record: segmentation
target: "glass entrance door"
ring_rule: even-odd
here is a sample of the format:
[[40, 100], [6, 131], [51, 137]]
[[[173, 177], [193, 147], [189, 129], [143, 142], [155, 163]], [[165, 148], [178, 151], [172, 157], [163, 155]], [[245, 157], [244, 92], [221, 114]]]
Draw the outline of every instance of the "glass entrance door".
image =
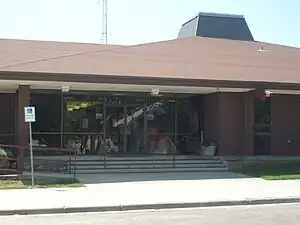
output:
[[107, 151], [107, 153], [125, 153], [126, 151], [126, 131], [125, 120], [124, 120], [126, 112], [126, 108], [124, 106], [120, 105], [114, 105], [108, 104], [106, 107], [106, 114], [105, 135], [105, 140]]
[[147, 124], [147, 152], [151, 154], [172, 154], [176, 153], [177, 143], [177, 123], [176, 104], [176, 100], [174, 96], [170, 95], [166, 95], [162, 96], [149, 96], [147, 100], [148, 107], [147, 108], [147, 114], [146, 118]]
[[145, 107], [142, 105], [128, 105], [125, 110], [127, 115], [126, 124], [126, 129], [127, 135], [126, 139], [127, 143], [127, 151], [132, 154], [145, 153], [145, 122]]
[[105, 117], [104, 136], [108, 154], [112, 153], [127, 154], [134, 154], [142, 152], [144, 136], [144, 95], [138, 96], [124, 95], [122, 96], [112, 96], [106, 99], [107, 101], [104, 112]]

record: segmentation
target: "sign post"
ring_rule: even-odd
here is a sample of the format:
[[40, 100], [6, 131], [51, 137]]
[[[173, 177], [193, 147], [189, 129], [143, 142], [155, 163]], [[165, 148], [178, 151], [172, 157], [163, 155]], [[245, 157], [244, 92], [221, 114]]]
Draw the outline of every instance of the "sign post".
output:
[[32, 122], [35, 122], [35, 107], [26, 107], [24, 108], [25, 118], [25, 122], [29, 124], [29, 129], [30, 147], [31, 170], [31, 174], [32, 188], [35, 185], [34, 176], [33, 160], [33, 156], [32, 139]]

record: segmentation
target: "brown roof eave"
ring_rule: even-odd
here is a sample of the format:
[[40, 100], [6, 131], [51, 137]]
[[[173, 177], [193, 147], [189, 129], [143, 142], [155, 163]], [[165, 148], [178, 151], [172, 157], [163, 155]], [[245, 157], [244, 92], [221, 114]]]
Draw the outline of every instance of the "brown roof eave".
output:
[[244, 88], [249, 89], [262, 88], [267, 89], [290, 90], [300, 90], [300, 84], [294, 83], [265, 82], [261, 81], [252, 81], [230, 80], [220, 80], [198, 79], [169, 78], [161, 77], [129, 76], [107, 75], [81, 74], [55, 73], [33, 72], [0, 71], [0, 80], [6, 80], [39, 81], [46, 81], [67, 82], [90, 83], [124, 84], [149, 85], [181, 86], [200, 87], [234, 88]]

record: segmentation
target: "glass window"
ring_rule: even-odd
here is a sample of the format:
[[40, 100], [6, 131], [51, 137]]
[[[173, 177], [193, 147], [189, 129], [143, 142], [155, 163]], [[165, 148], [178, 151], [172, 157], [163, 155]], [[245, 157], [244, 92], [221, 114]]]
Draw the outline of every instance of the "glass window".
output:
[[195, 153], [200, 147], [200, 131], [199, 127], [200, 123], [199, 119], [200, 117], [200, 111], [201, 107], [200, 103], [199, 96], [178, 95], [177, 98], [177, 122], [178, 126], [177, 131], [177, 149], [178, 153]]
[[147, 100], [147, 117], [146, 115], [147, 121], [147, 149], [148, 153], [161, 154], [168, 154], [175, 153], [176, 146], [175, 128], [176, 100], [174, 96], [168, 94], [160, 96], [149, 96]]
[[52, 93], [46, 94], [37, 93], [33, 93], [31, 96], [31, 100], [30, 105], [35, 106], [36, 114], [36, 122], [32, 124], [33, 133], [34, 132], [46, 132], [50, 133], [60, 132], [61, 130], [61, 94], [56, 94]]
[[269, 124], [271, 120], [270, 119], [270, 111], [271, 109], [270, 98], [266, 98], [266, 100], [261, 100], [254, 98], [254, 123], [257, 124]]
[[1, 116], [0, 118], [0, 122], [1, 126], [0, 127], [0, 143], [3, 144], [14, 144], [15, 142], [15, 128], [14, 124], [15, 120], [15, 104], [16, 106], [15, 98], [15, 94], [7, 93], [0, 93], [0, 105], [1, 103], [0, 112]]
[[268, 98], [264, 100], [261, 100], [254, 98], [254, 132], [270, 133], [270, 127], [271, 119], [270, 114], [271, 116], [271, 100], [272, 99]]
[[[60, 133], [52, 134], [54, 133], [49, 134], [45, 133], [33, 133], [33, 142], [32, 142], [34, 150], [34, 155], [37, 156], [44, 155], [48, 156], [62, 154], [68, 154], [64, 152], [64, 153], [59, 150], [46, 150], [42, 148], [53, 148], [51, 149], [59, 148], [60, 150], [61, 140], [61, 135]], [[30, 149], [27, 149], [27, 153], [29, 150]]]
[[103, 116], [103, 99], [102, 97], [87, 95], [65, 95], [64, 98], [64, 133], [97, 133], [102, 131], [100, 124], [96, 121]]
[[105, 136], [107, 145], [107, 149], [109, 153], [121, 152], [132, 153], [138, 153], [143, 152], [144, 146], [144, 121], [145, 99], [145, 93], [113, 93], [107, 96], [106, 112], [106, 131]]
[[152, 154], [195, 153], [199, 143], [199, 117], [198, 96], [188, 95], [177, 95], [164, 93], [158, 96], [153, 96], [147, 93], [113, 92], [115, 93], [103, 92], [96, 93], [86, 92], [70, 92], [68, 93], [52, 93], [44, 94], [33, 93], [31, 99], [31, 104], [36, 107], [36, 116], [37, 122], [33, 124], [33, 140], [36, 146], [45, 147], [52, 147], [74, 149], [80, 154], [131, 153], [135, 154], [139, 153]]
[[71, 94], [64, 95], [64, 109], [63, 113], [64, 115], [63, 144], [64, 148], [76, 149], [80, 154], [94, 154], [99, 153], [100, 149], [101, 138], [103, 135], [103, 104], [104, 98], [100, 95], [93, 94], [89, 93], [79, 94], [73, 93], [75, 94], [69, 93]]
[[33, 146], [35, 149], [35, 155], [50, 155], [61, 154], [57, 151], [53, 151], [37, 150], [43, 148], [61, 148], [61, 93], [32, 93], [30, 105], [35, 106], [36, 114], [36, 122], [32, 123], [33, 139]]

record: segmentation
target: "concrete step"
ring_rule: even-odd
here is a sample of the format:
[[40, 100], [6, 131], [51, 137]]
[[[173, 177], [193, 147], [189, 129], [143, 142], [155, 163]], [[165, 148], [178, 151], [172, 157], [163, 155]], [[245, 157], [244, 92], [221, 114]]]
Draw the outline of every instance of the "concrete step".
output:
[[[158, 173], [177, 172], [217, 172], [228, 171], [228, 168], [226, 167], [221, 167], [219, 168], [146, 168], [142, 169], [140, 168], [120, 169], [109, 169], [89, 170], [76, 170], [76, 174], [100, 174], [119, 173]], [[70, 172], [73, 173], [73, 171]]]
[[[147, 164], [138, 164], [124, 165], [106, 165], [106, 167], [97, 165], [93, 166], [89, 165], [82, 166], [84, 165], [76, 166], [76, 170], [89, 170], [108, 169], [136, 169], [155, 168], [174, 168], [174, 164], [172, 163], [169, 164], [153, 164], [155, 165]], [[219, 168], [226, 167], [224, 164], [175, 164], [175, 168]], [[73, 169], [75, 168], [70, 168]]]
[[[125, 165], [123, 166], [135, 164], [136, 165], [150, 165], [157, 164], [155, 165], [168, 164], [174, 164], [172, 163], [179, 164], [219, 164], [223, 162], [220, 160], [176, 160], [174, 163], [173, 160], [167, 160], [163, 161], [157, 160], [137, 161], [114, 161], [110, 160], [105, 162], [101, 160], [102, 161], [89, 161], [91, 162], [83, 161], [77, 161], [76, 164], [76, 166], [104, 166], [105, 164], [108, 165]], [[73, 162], [68, 165], [74, 165], [75, 163], [76, 162]]]
[[[125, 157], [127, 156], [122, 157], [118, 156], [114, 157], [110, 156], [105, 157], [105, 160], [108, 161], [120, 161], [124, 162], [129, 161], [154, 161], [152, 160], [159, 161], [167, 161], [171, 160], [173, 161], [174, 156], [164, 156], [166, 155], [160, 156], [136, 156], [134, 157], [130, 156]], [[204, 160], [202, 161], [209, 160], [220, 160], [220, 158], [216, 156], [212, 157], [198, 156], [192, 155], [194, 156], [186, 156], [178, 155], [180, 156], [175, 156], [175, 160], [178, 161], [184, 160], [188, 161], [193, 160]], [[99, 158], [98, 159], [94, 157], [92, 158], [82, 158], [80, 157], [76, 158], [76, 162], [88, 162], [99, 161], [104, 160], [104, 157], [99, 156]], [[74, 158], [71, 159], [74, 160]]]
[[[103, 160], [103, 157], [98, 159], [78, 159], [76, 162], [76, 173], [88, 174], [92, 173], [96, 174], [107, 173], [135, 173], [178, 172], [201, 172], [224, 171], [228, 171], [227, 167], [219, 157], [211, 157], [189, 156], [175, 156], [175, 162], [173, 156], [159, 155], [154, 156], [123, 156], [125, 157], [117, 156], [111, 156], [105, 157], [106, 161]], [[75, 162], [69, 164], [70, 166], [71, 173], [73, 173]]]

